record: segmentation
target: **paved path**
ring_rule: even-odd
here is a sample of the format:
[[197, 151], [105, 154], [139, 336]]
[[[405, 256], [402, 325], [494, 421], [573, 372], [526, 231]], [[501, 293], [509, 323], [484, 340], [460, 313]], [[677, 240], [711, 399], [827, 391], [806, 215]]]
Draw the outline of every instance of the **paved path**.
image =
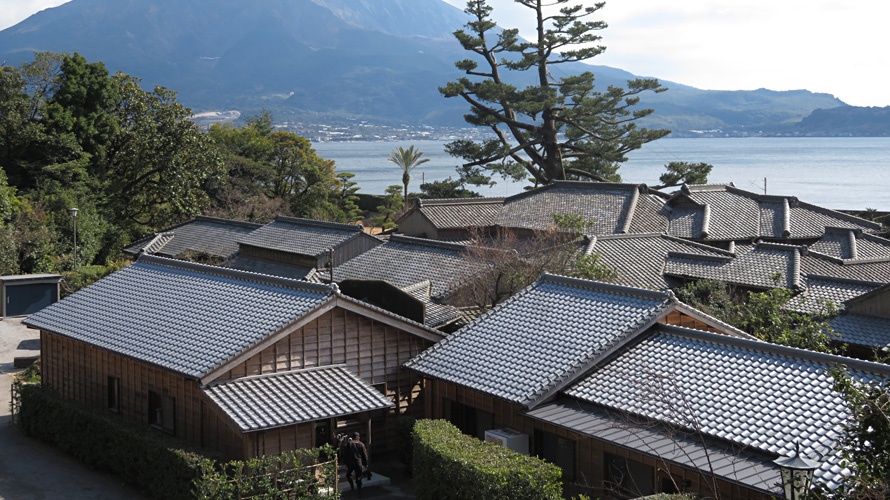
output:
[[147, 500], [146, 496], [127, 486], [117, 477], [92, 470], [54, 448], [24, 436], [18, 428], [10, 424], [9, 403], [12, 380], [10, 374], [19, 370], [13, 369], [13, 359], [17, 356], [31, 356], [39, 354], [39, 332], [25, 328], [18, 319], [6, 319], [0, 320], [0, 500], [31, 500], [54, 499], [87, 500], [113, 500], [122, 499]]

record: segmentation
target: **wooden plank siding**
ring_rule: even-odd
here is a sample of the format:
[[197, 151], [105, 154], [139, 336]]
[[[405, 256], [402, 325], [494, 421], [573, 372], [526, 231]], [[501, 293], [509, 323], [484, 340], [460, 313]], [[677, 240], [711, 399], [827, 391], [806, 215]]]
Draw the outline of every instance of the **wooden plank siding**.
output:
[[663, 324], [682, 327], [726, 335], [725, 331], [718, 329], [678, 311], [672, 311], [661, 320], [658, 322]]
[[[244, 377], [331, 365], [345, 364], [349, 370], [370, 384], [384, 390], [387, 396], [396, 406], [385, 415], [373, 418], [370, 444], [375, 451], [386, 450], [395, 438], [395, 427], [391, 421], [397, 414], [405, 414], [420, 418], [424, 417], [422, 400], [422, 377], [400, 367], [434, 343], [380, 322], [340, 308], [334, 308], [272, 345], [231, 369], [216, 381], [222, 381]], [[349, 430], [365, 431], [352, 426]]]
[[191, 444], [229, 457], [242, 458], [240, 433], [201, 392], [197, 381], [155, 366], [75, 340], [48, 332], [41, 331], [42, 384], [55, 390], [62, 396], [97, 410], [108, 411], [108, 382], [110, 376], [119, 377], [119, 416], [136, 424], [149, 425], [149, 391], [175, 398], [173, 434]]
[[[534, 453], [540, 443], [535, 443], [535, 430], [543, 431], [574, 442], [575, 481], [564, 483], [564, 493], [567, 498], [581, 493], [602, 498], [616, 498], [616, 491], [603, 484], [606, 478], [606, 454], [617, 455], [652, 467], [655, 475], [654, 479], [656, 491], [660, 489], [661, 481], [671, 476], [684, 492], [700, 492], [711, 497], [710, 479], [697, 470], [686, 468], [578, 433], [526, 417], [520, 413], [524, 407], [469, 389], [438, 380], [428, 380], [425, 406], [429, 418], [444, 418], [444, 400], [448, 399], [492, 414], [492, 429], [509, 428], [529, 435], [529, 452]], [[744, 488], [734, 483], [717, 479], [716, 481], [722, 500], [765, 500], [773, 498], [757, 491]]]

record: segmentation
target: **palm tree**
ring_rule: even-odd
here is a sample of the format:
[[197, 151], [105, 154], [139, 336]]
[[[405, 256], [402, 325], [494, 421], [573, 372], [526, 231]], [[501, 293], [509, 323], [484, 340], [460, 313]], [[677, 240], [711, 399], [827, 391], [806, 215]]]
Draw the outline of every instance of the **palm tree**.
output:
[[410, 179], [410, 172], [416, 167], [429, 161], [429, 159], [421, 159], [424, 153], [418, 150], [415, 150], [413, 145], [407, 149], [400, 147], [390, 153], [388, 161], [392, 162], [399, 166], [403, 171], [402, 178], [402, 182], [404, 186], [404, 199], [407, 203], [408, 193], [408, 187]]

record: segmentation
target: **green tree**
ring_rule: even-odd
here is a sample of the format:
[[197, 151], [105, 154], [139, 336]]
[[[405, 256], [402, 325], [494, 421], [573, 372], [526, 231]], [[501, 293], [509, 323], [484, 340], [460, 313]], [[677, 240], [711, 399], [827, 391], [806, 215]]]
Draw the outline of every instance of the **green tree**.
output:
[[422, 157], [424, 153], [418, 150], [415, 150], [412, 144], [407, 150], [401, 146], [391, 152], [388, 158], [389, 161], [397, 165], [402, 171], [402, 183], [404, 187], [403, 200], [408, 201], [408, 188], [411, 176], [410, 172], [418, 166], [430, 160]]
[[[665, 91], [655, 79], [628, 80], [626, 88], [612, 87], [600, 92], [594, 88], [594, 74], [590, 72], [559, 78], [553, 77], [559, 65], [589, 60], [605, 50], [596, 33], [607, 26], [605, 22], [589, 20], [604, 4], [568, 6], [568, 1], [515, 0], [528, 9], [536, 20], [536, 37], [530, 42], [521, 40], [516, 29], [499, 30], [490, 16], [492, 9], [485, 0], [468, 0], [466, 11], [472, 18], [464, 30], [455, 31], [455, 35], [462, 47], [477, 56], [455, 63], [467, 75], [439, 89], [447, 98], [462, 97], [470, 106], [470, 113], [464, 117], [472, 125], [489, 128], [496, 138], [479, 143], [465, 140], [455, 141], [447, 146], [449, 154], [465, 159], [467, 166], [483, 166], [489, 171], [519, 180], [530, 174], [541, 185], [555, 179], [618, 180], [617, 169], [627, 153], [666, 135], [670, 131], [639, 128], [635, 122], [654, 111], [638, 107], [641, 93]], [[508, 71], [531, 73], [535, 83], [520, 90], [512, 84]], [[562, 6], [558, 13], [550, 13], [552, 6]]]
[[684, 184], [706, 184], [708, 176], [713, 168], [711, 164], [701, 162], [697, 163], [681, 162], [670, 162], [665, 167], [667, 172], [661, 175], [659, 179], [661, 185], [652, 187], [655, 189], [662, 189], [668, 187], [678, 186]]
[[342, 222], [353, 223], [360, 220], [362, 211], [358, 206], [359, 197], [356, 193], [360, 189], [355, 181], [351, 180], [356, 174], [348, 172], [344, 172], [336, 174], [341, 186], [337, 204], [342, 214]]
[[435, 199], [454, 198], [465, 198], [480, 197], [481, 194], [465, 188], [465, 184], [458, 180], [454, 180], [450, 177], [444, 180], [421, 184], [421, 193], [414, 195], [419, 198], [431, 198]]
[[404, 200], [401, 194], [401, 186], [395, 185], [391, 185], [386, 189], [383, 204], [377, 207], [377, 209], [381, 216], [373, 219], [372, 223], [376, 226], [386, 229], [390, 229], [396, 227], [395, 219], [402, 211], [404, 207]]

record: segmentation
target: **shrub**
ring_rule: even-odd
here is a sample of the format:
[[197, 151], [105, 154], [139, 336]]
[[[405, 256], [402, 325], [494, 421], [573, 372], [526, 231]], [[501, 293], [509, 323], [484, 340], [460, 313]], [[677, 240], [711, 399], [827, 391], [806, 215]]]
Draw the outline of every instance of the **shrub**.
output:
[[336, 476], [336, 462], [314, 465], [334, 459], [334, 450], [329, 446], [317, 449], [297, 450], [276, 456], [221, 463], [196, 452], [180, 449], [181, 443], [171, 438], [66, 400], [47, 388], [18, 381], [14, 385], [13, 404], [17, 412], [17, 420], [27, 434], [54, 445], [89, 466], [118, 475], [127, 482], [158, 499], [171, 500], [187, 499], [222, 500], [247, 498], [268, 499], [300, 498], [305, 499], [337, 499], [340, 494], [333, 488], [318, 488], [319, 480]]
[[414, 465], [417, 499], [424, 500], [474, 499], [484, 500], [503, 499], [525, 500], [558, 499], [562, 496], [561, 470], [556, 466], [539, 459], [521, 454], [492, 443], [487, 443], [463, 434], [451, 424], [443, 420], [419, 420], [413, 429]]

